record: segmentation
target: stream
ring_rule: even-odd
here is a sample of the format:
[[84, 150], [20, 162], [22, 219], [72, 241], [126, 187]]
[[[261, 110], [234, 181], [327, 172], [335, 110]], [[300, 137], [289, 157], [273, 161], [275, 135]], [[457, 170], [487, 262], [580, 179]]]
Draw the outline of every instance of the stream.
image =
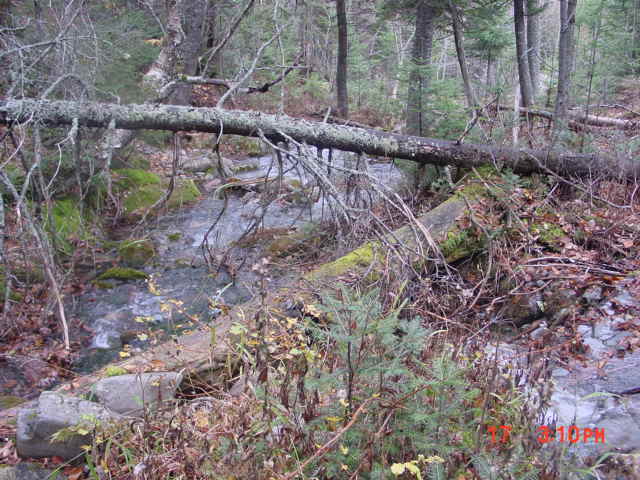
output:
[[[232, 276], [225, 267], [213, 271], [204, 260], [202, 245], [206, 235], [209, 245], [219, 251], [237, 241], [249, 227], [262, 216], [262, 230], [277, 229], [281, 231], [291, 230], [319, 222], [327, 211], [328, 205], [320, 198], [315, 203], [274, 201], [265, 210], [256, 191], [230, 192], [226, 201], [218, 197], [214, 188], [196, 204], [168, 214], [151, 222], [146, 229], [145, 236], [153, 241], [157, 254], [152, 263], [141, 269], [150, 276], [150, 280], [121, 282], [111, 289], [92, 288], [88, 293], [75, 297], [70, 305], [71, 312], [94, 332], [89, 348], [82, 352], [77, 373], [90, 373], [106, 363], [117, 360], [124, 346], [132, 354], [145, 348], [150, 340], [149, 329], [165, 331], [170, 334], [183, 334], [195, 326], [193, 318], [206, 322], [214, 318], [223, 308], [249, 301], [257, 279], [251, 268], [264, 252], [259, 246], [236, 246], [233, 250], [231, 261], [242, 266]], [[277, 176], [277, 169], [272, 166], [272, 155], [234, 162], [234, 178], [245, 181]], [[403, 183], [403, 173], [390, 163], [368, 163], [368, 173], [381, 183], [399, 188]], [[313, 179], [303, 172], [292, 169], [284, 174], [285, 180], [293, 180], [292, 185], [305, 185]], [[288, 275], [282, 273], [272, 277], [272, 288], [284, 282]], [[350, 161], [352, 155], [333, 152], [334, 161]], [[224, 209], [223, 213], [214, 229], [209, 231], [212, 225]], [[199, 151], [192, 151], [191, 155], [198, 155]]]

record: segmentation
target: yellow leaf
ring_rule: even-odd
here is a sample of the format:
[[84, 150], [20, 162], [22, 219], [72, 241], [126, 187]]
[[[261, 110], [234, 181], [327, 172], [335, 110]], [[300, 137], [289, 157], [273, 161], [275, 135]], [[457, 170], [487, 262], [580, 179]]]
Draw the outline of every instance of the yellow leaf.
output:
[[405, 465], [408, 471], [414, 475], [418, 480], [422, 480], [421, 473], [419, 467], [414, 463], [416, 462], [409, 462], [405, 464]]
[[344, 464], [343, 465], [342, 463], [341, 468], [343, 471], [348, 471], [348, 466]]
[[340, 445], [340, 450], [343, 455], [347, 455], [349, 451], [349, 448], [342, 445]]
[[405, 464], [401, 463], [393, 463], [391, 467], [391, 472], [396, 476], [398, 476], [404, 473], [405, 469]]
[[125, 358], [130, 357], [131, 353], [129, 352], [123, 351], [121, 351], [120, 350], [119, 355], [121, 358]]

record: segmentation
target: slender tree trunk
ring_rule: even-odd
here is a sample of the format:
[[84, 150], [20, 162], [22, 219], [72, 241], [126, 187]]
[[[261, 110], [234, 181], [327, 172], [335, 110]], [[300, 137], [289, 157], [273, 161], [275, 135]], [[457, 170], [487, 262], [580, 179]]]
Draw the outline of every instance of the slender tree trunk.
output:
[[527, 45], [525, 21], [525, 0], [514, 0], [514, 26], [516, 41], [516, 47], [518, 71], [519, 80], [521, 95], [521, 102], [523, 107], [531, 107], [533, 103], [532, 86], [528, 60], [527, 51]]
[[632, 57], [635, 61], [634, 70], [635, 72], [640, 74], [640, 0], [635, 0], [634, 9], [633, 8], [634, 21], [633, 44]]
[[337, 111], [339, 116], [343, 118], [348, 118], [348, 102], [347, 79], [348, 40], [347, 20], [345, 0], [336, 0], [338, 35], [337, 69], [336, 76], [337, 98]]
[[575, 52], [574, 32], [575, 28], [575, 16], [577, 0], [560, 0], [560, 32], [558, 54], [558, 80], [554, 119], [553, 135], [555, 140], [565, 125], [567, 120], [568, 105], [570, 100], [571, 72], [573, 67]]
[[409, 78], [406, 130], [409, 135], [423, 136], [427, 130], [426, 107], [426, 96], [428, 92], [430, 80], [430, 73], [426, 71], [431, 63], [432, 48], [434, 29], [434, 21], [437, 14], [437, 10], [430, 0], [419, 0], [416, 9], [416, 24], [412, 54], [412, 66]]
[[487, 91], [491, 91], [494, 87], [495, 71], [495, 61], [493, 55], [489, 53], [486, 60], [486, 87]]
[[540, 11], [540, 0], [527, 0], [527, 19], [526, 23], [527, 35], [527, 51], [528, 63], [531, 81], [532, 93], [532, 98], [534, 102], [539, 91], [540, 83]]
[[[176, 72], [188, 76], [192, 76], [196, 74], [198, 69], [198, 58], [202, 48], [203, 41], [202, 30], [204, 19], [203, 13], [206, 8], [206, 0], [183, 0], [182, 17], [181, 23], [184, 34], [184, 39], [178, 49]], [[186, 83], [181, 83], [176, 88], [170, 98], [168, 103], [180, 105], [187, 105], [191, 104], [193, 91], [193, 85]]]
[[448, 8], [451, 15], [456, 49], [460, 71], [462, 76], [465, 95], [469, 108], [474, 108], [478, 103], [471, 84], [466, 60], [466, 56], [464, 48], [462, 27], [459, 16], [459, 12], [456, 5], [453, 2], [453, 0], [448, 0]]

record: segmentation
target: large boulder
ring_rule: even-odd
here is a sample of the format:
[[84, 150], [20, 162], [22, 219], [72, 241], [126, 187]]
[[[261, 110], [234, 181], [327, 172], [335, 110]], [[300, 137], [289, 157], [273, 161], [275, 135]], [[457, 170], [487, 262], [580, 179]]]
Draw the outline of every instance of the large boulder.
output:
[[[37, 405], [33, 408], [26, 408], [21, 410], [18, 416], [16, 439], [18, 454], [22, 457], [40, 458], [45, 457], [58, 456], [64, 459], [71, 459], [83, 453], [83, 445], [91, 444], [91, 431], [96, 423], [120, 419], [121, 416], [110, 411], [101, 405], [75, 397], [68, 396], [55, 392], [44, 392], [40, 395]], [[60, 441], [53, 441], [51, 436], [60, 430], [77, 426], [77, 432], [63, 435], [64, 439]]]
[[170, 401], [175, 398], [175, 393], [182, 380], [182, 374], [173, 372], [152, 372], [137, 374], [127, 374], [105, 378], [97, 382], [93, 387], [92, 392], [96, 400], [110, 410], [124, 415], [137, 416], [144, 412], [144, 408], [153, 408], [164, 402]]
[[[53, 478], [51, 470], [44, 469], [38, 465], [33, 463], [23, 462], [11, 467], [6, 467], [0, 466], [0, 480], [47, 480]], [[59, 472], [57, 479], [62, 480], [64, 478]]]

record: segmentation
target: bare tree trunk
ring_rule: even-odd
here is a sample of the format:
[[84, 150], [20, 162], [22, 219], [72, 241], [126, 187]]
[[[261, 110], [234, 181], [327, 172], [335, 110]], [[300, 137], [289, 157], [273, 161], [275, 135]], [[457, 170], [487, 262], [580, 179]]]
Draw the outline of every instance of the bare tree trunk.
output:
[[[166, 28], [166, 35], [163, 42], [163, 46], [158, 56], [141, 81], [150, 93], [150, 97], [144, 101], [160, 102], [164, 100], [168, 93], [164, 89], [173, 75], [174, 69], [176, 63], [178, 50], [184, 39], [181, 25], [183, 0], [175, 0], [169, 12]], [[129, 130], [113, 130], [109, 129], [102, 140], [101, 147], [101, 164], [105, 164], [108, 158], [116, 155], [131, 143], [135, 137], [136, 132]]]
[[539, 0], [527, 0], [526, 8], [527, 14], [526, 24], [527, 50], [528, 64], [530, 75], [532, 91], [532, 99], [534, 103], [539, 91], [540, 83], [540, 11], [540, 5]]
[[345, 0], [336, 0], [338, 35], [337, 69], [336, 76], [337, 102], [337, 111], [339, 116], [343, 118], [348, 118], [348, 102], [347, 79], [348, 38], [347, 21]]
[[514, 0], [514, 25], [516, 41], [516, 46], [518, 73], [521, 95], [522, 107], [531, 107], [533, 103], [532, 86], [527, 53], [527, 45], [525, 21], [525, 9], [524, 5], [525, 0]]
[[635, 60], [634, 71], [640, 74], [640, 0], [635, 0], [633, 11], [634, 20], [633, 24], [634, 24], [632, 59]]
[[487, 57], [486, 72], [486, 86], [487, 90], [491, 90], [493, 87], [495, 82], [494, 80], [495, 74], [494, 69], [495, 71], [495, 61], [493, 56], [489, 53]]
[[459, 12], [452, 0], [448, 0], [448, 8], [451, 15], [456, 49], [459, 65], [463, 81], [465, 96], [469, 107], [474, 108], [478, 103], [471, 84], [466, 59], [463, 41], [463, 37], [462, 26], [459, 17]]
[[[188, 76], [192, 76], [196, 74], [198, 69], [198, 57], [203, 44], [202, 31], [204, 19], [203, 13], [206, 7], [206, 0], [183, 0], [182, 17], [181, 23], [184, 34], [184, 39], [178, 48], [176, 72]], [[168, 103], [180, 105], [191, 105], [193, 90], [193, 85], [186, 83], [182, 83], [176, 87]]]
[[570, 94], [571, 74], [573, 66], [575, 53], [574, 33], [575, 25], [575, 16], [577, 0], [560, 0], [560, 30], [558, 54], [559, 63], [557, 91], [554, 118], [553, 135], [555, 140], [564, 127], [567, 120], [568, 105], [570, 100]]
[[75, 118], [80, 126], [106, 128], [112, 121], [118, 129], [150, 129], [176, 131], [195, 131], [252, 136], [263, 136], [273, 143], [290, 139], [323, 148], [329, 148], [380, 156], [408, 159], [422, 164], [451, 165], [467, 168], [497, 163], [507, 166], [517, 173], [547, 172], [566, 173], [579, 175], [592, 174], [615, 177], [624, 176], [640, 176], [640, 163], [625, 158], [615, 159], [603, 155], [563, 153], [555, 150], [542, 150], [514, 149], [488, 145], [478, 145], [442, 140], [392, 134], [383, 131], [300, 120], [282, 115], [271, 115], [257, 112], [165, 105], [120, 105], [85, 102], [73, 102], [25, 99], [21, 100], [7, 100], [0, 104], [0, 123], [9, 124], [39, 121], [49, 125], [72, 125]]
[[406, 130], [408, 134], [420, 136], [424, 135], [427, 129], [425, 98], [428, 92], [430, 75], [426, 70], [431, 62], [432, 48], [434, 29], [434, 21], [437, 15], [437, 11], [430, 0], [419, 0], [416, 9], [416, 24], [412, 54], [412, 68], [410, 74], [407, 107], [407, 113]]

